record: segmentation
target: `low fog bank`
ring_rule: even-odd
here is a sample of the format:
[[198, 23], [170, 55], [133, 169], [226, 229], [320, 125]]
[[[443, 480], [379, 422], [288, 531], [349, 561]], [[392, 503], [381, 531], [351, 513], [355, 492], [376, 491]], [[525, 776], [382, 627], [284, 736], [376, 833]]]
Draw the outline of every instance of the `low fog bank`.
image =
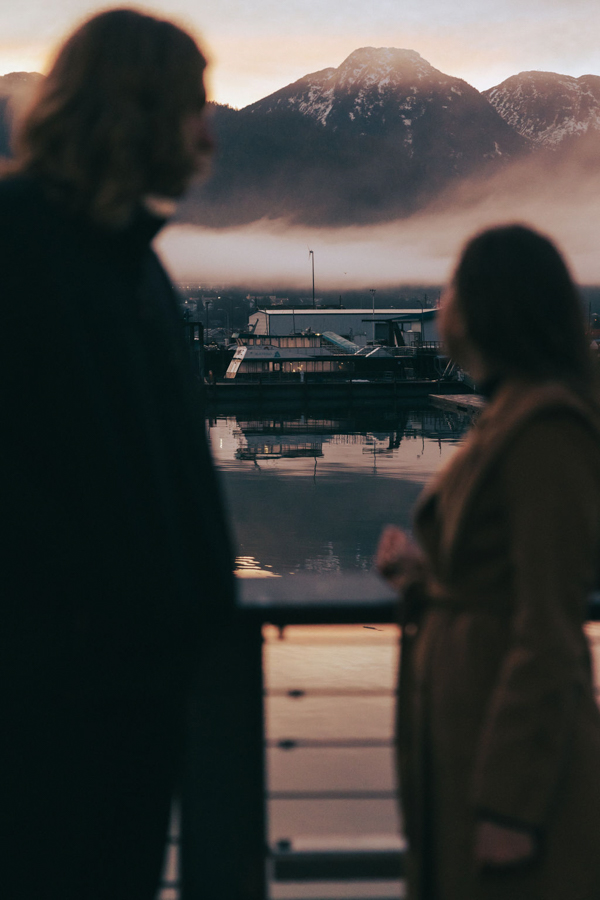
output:
[[214, 230], [191, 225], [173, 224], [159, 237], [157, 247], [174, 277], [274, 291], [285, 286], [310, 289], [311, 275], [308, 249], [314, 250], [316, 288], [335, 290], [403, 284], [444, 283], [465, 240], [476, 231], [495, 224], [517, 221], [532, 225], [552, 237], [562, 247], [579, 284], [600, 284], [600, 168], [597, 142], [582, 142], [575, 153], [530, 158], [514, 163], [492, 177], [473, 178], [447, 191], [421, 211], [409, 217], [379, 225], [333, 228], [308, 228], [290, 224], [284, 219], [260, 221], [243, 227]]

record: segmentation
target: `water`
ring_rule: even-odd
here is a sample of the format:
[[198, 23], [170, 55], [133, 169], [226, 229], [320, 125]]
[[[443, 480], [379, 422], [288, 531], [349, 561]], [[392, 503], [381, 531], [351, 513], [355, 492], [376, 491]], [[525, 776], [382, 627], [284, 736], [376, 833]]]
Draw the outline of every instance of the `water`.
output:
[[283, 413], [264, 416], [249, 413], [235, 417], [214, 417], [209, 428], [215, 458], [222, 474], [237, 541], [239, 570], [247, 574], [292, 574], [300, 571], [329, 572], [371, 568], [379, 531], [386, 521], [410, 528], [411, 511], [423, 485], [455, 451], [469, 423], [468, 417], [424, 406], [358, 413], [328, 411], [292, 418]]

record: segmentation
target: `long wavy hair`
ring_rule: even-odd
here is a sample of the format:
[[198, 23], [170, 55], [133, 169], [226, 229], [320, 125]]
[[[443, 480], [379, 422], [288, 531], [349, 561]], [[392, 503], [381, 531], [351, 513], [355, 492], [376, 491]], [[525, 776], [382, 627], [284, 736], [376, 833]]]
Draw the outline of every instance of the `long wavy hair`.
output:
[[118, 227], [126, 223], [136, 205], [146, 193], [176, 197], [182, 194], [198, 167], [198, 153], [203, 148], [191, 148], [182, 127], [186, 114], [201, 111], [205, 103], [203, 76], [206, 62], [193, 37], [172, 23], [128, 8], [106, 11], [86, 21], [64, 42], [16, 136], [13, 170], [37, 175], [74, 210], [105, 226]]
[[530, 228], [520, 225], [511, 225], [487, 230], [475, 236], [464, 248], [453, 277], [453, 287], [469, 340], [482, 355], [494, 372], [538, 379], [556, 378], [584, 389], [591, 386], [593, 374], [581, 298], [563, 258], [551, 240]]

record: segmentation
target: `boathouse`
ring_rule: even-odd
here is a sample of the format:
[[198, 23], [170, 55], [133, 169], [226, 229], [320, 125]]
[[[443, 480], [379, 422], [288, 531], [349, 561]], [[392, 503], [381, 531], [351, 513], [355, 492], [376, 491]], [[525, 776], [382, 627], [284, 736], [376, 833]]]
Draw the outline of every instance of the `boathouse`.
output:
[[280, 308], [259, 310], [249, 316], [248, 330], [256, 335], [279, 336], [312, 332], [316, 333], [333, 332], [360, 346], [373, 342], [385, 341], [389, 332], [390, 322], [396, 323], [404, 334], [406, 344], [439, 342], [436, 309], [374, 309], [370, 308], [348, 309], [305, 309]]

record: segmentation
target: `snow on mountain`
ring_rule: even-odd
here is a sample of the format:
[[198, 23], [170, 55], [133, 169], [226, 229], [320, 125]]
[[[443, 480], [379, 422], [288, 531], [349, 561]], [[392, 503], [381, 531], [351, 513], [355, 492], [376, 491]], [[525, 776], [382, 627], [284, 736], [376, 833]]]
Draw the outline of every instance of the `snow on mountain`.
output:
[[[339, 128], [338, 116], [331, 116], [337, 102], [344, 104], [344, 113], [350, 121], [372, 114], [377, 107], [382, 108], [387, 97], [392, 96], [411, 82], [411, 94], [399, 108], [409, 110], [416, 91], [414, 84], [431, 75], [441, 75], [415, 51], [390, 48], [367, 48], [356, 49], [338, 68], [329, 68], [305, 77], [259, 102], [261, 112], [284, 107], [297, 109], [303, 113], [316, 119], [324, 125], [329, 123]], [[348, 104], [349, 97], [353, 101]]]
[[244, 113], [262, 116], [284, 111], [296, 111], [330, 130], [390, 139], [409, 157], [436, 155], [436, 147], [449, 158], [455, 160], [457, 171], [463, 168], [459, 160], [490, 159], [521, 152], [528, 142], [506, 125], [477, 90], [461, 79], [446, 75], [435, 68], [415, 51], [406, 49], [364, 47], [354, 51], [338, 68], [329, 68], [308, 75], [244, 109]]
[[539, 145], [555, 148], [565, 140], [581, 136], [596, 131], [600, 132], [600, 76], [584, 75], [578, 78], [547, 72], [531, 71], [512, 76], [500, 84], [485, 91], [484, 95], [506, 122], [520, 134]]
[[423, 207], [447, 188], [476, 173], [489, 172], [531, 149], [531, 143], [504, 121], [485, 97], [464, 81], [437, 70], [414, 50], [364, 47], [352, 52], [338, 67], [314, 72], [242, 109], [215, 108], [213, 119], [217, 149], [212, 176], [193, 212], [194, 221], [218, 226], [269, 217], [291, 217], [292, 221], [315, 225], [365, 224], [405, 215]]

